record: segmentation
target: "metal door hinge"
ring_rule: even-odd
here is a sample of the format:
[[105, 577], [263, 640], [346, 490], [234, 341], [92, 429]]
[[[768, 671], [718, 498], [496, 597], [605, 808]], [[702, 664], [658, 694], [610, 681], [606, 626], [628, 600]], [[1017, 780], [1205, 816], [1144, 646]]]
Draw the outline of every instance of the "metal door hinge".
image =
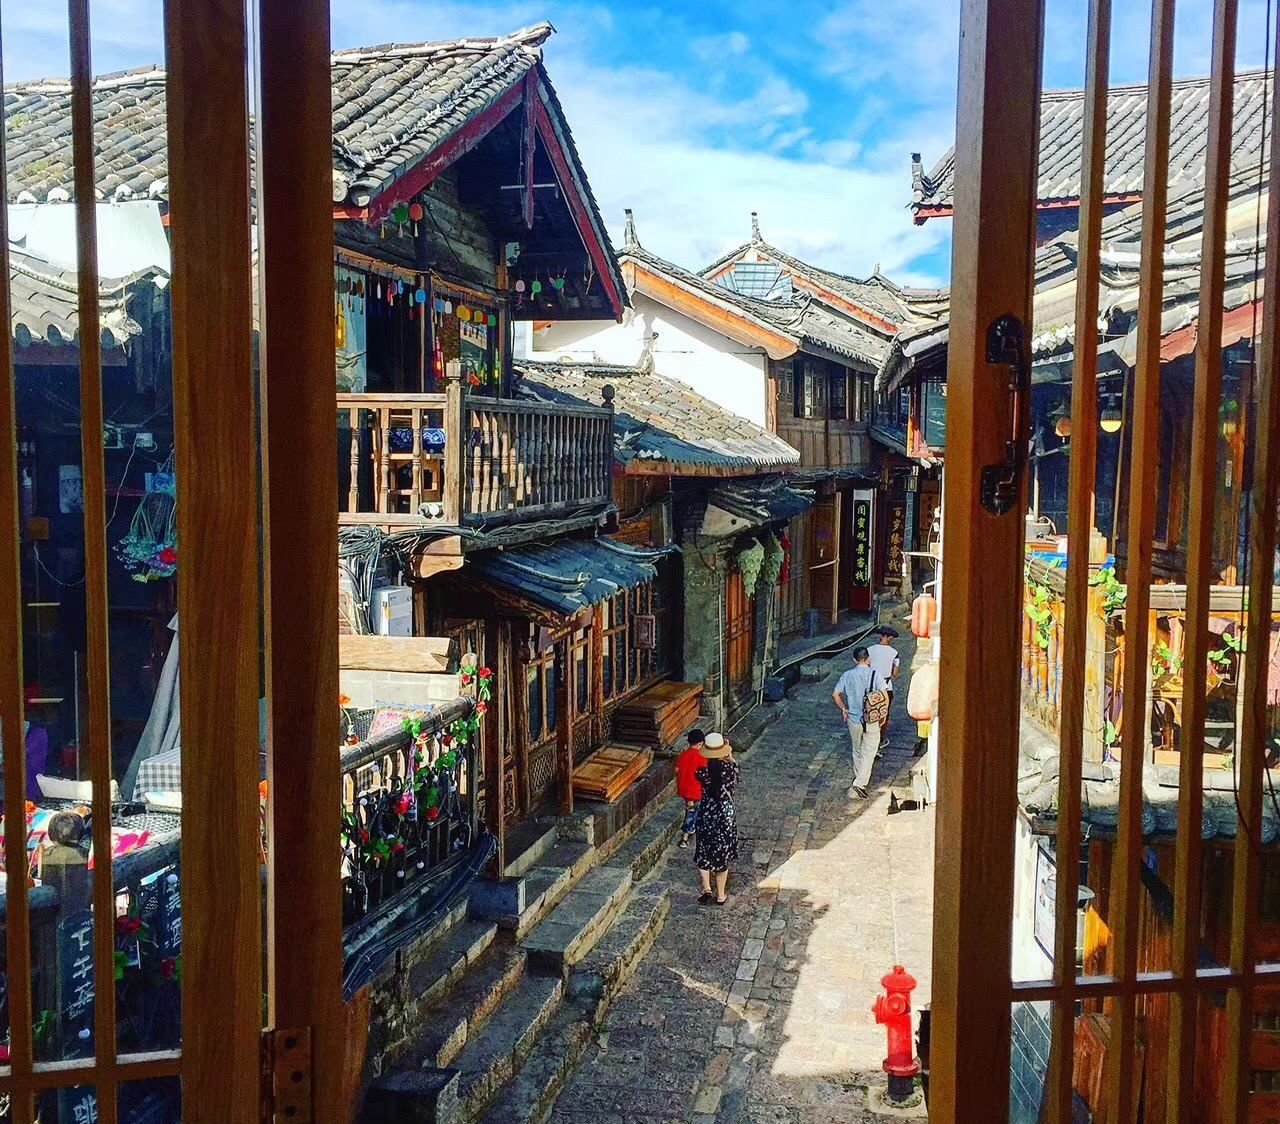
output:
[[989, 364], [1009, 367], [1009, 432], [1003, 460], [982, 468], [980, 499], [983, 507], [993, 515], [1002, 515], [1012, 510], [1016, 504], [1027, 459], [1027, 436], [1025, 429], [1026, 402], [1030, 392], [1030, 376], [1025, 353], [1025, 336], [1021, 320], [1011, 315], [1004, 315], [993, 321], [988, 330], [986, 345], [986, 359]]
[[261, 1057], [262, 1121], [266, 1124], [310, 1124], [312, 1117], [312, 1045], [310, 1028], [264, 1030], [261, 1040]]

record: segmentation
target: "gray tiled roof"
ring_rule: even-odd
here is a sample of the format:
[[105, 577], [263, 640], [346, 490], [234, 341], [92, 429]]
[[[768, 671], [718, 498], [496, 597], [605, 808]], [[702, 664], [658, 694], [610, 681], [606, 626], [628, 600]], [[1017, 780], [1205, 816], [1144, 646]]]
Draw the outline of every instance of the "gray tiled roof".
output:
[[744, 474], [799, 465], [799, 453], [776, 435], [702, 397], [680, 381], [642, 368], [600, 364], [519, 361], [515, 366], [520, 380], [518, 391], [522, 397], [553, 403], [601, 405], [605, 385], [615, 388], [615, 457], [625, 465], [637, 460], [665, 463], [674, 476], [684, 471], [743, 469]]
[[[548, 23], [503, 37], [410, 45], [389, 45], [336, 52], [332, 58], [335, 179], [353, 201], [378, 194], [465, 124], [519, 82], [541, 59], [541, 45], [553, 31]], [[150, 67], [95, 79], [94, 94], [97, 189], [105, 199], [120, 194], [167, 196], [166, 75], [162, 68]], [[10, 200], [25, 192], [42, 202], [55, 190], [73, 194], [69, 81], [46, 79], [4, 87]]]
[[[1102, 224], [1099, 313], [1102, 319], [1101, 346], [1129, 366], [1135, 359], [1141, 244], [1141, 203], [1135, 203], [1105, 217]], [[1161, 334], [1166, 335], [1192, 323], [1199, 314], [1200, 262], [1204, 215], [1204, 192], [1201, 184], [1190, 180], [1173, 191], [1168, 201]], [[1035, 359], [1069, 361], [1075, 337], [1075, 293], [1078, 253], [1078, 232], [1070, 230], [1037, 250], [1032, 349]], [[1265, 237], [1266, 187], [1259, 198], [1258, 169], [1238, 171], [1230, 182], [1227, 206], [1224, 310], [1228, 311], [1260, 298], [1265, 246], [1259, 246], [1258, 233]], [[942, 361], [948, 341], [949, 317], [945, 312], [936, 322], [902, 331], [882, 364], [877, 381], [882, 390], [890, 390], [915, 363]]]
[[[61, 270], [10, 246], [10, 264], [11, 330], [18, 345], [14, 361], [22, 363], [22, 348], [36, 344], [76, 347], [80, 327], [77, 273]], [[136, 285], [146, 281], [146, 275], [140, 274], [125, 278], [101, 280], [99, 300], [102, 345], [108, 349], [123, 348], [130, 337], [140, 334], [141, 328], [128, 313], [128, 306]]]
[[[1051, 734], [1024, 717], [1022, 721], [1018, 790], [1020, 805], [1045, 831], [1057, 823], [1059, 803], [1059, 767], [1058, 744]], [[1113, 837], [1119, 823], [1120, 803], [1119, 762], [1085, 765], [1083, 769], [1081, 818], [1090, 835], [1104, 838]], [[1178, 828], [1179, 785], [1177, 768], [1149, 764], [1144, 772], [1141, 819], [1142, 833], [1146, 838], [1175, 836]], [[1226, 770], [1204, 771], [1204, 805], [1199, 832], [1203, 840], [1235, 838], [1240, 825], [1234, 773]], [[1280, 806], [1270, 799], [1264, 801], [1260, 840], [1265, 844], [1273, 844], [1280, 835]], [[1267, 779], [1280, 792], [1280, 774], [1273, 770]]]
[[[1038, 198], [1043, 202], [1079, 199], [1081, 184], [1084, 90], [1044, 91], [1042, 99]], [[1142, 192], [1145, 139], [1147, 87], [1145, 83], [1112, 87], [1109, 93], [1104, 195], [1125, 198]], [[1201, 76], [1173, 82], [1170, 136], [1169, 182], [1172, 188], [1203, 182], [1210, 80]], [[1251, 69], [1236, 74], [1232, 154], [1233, 168], [1256, 167], [1261, 153], [1264, 121], [1267, 111], [1269, 72]], [[916, 157], [913, 161], [912, 208], [919, 216], [922, 209], [952, 207], [956, 153], [954, 147], [926, 174]]]
[[789, 274], [819, 285], [895, 325], [910, 318], [909, 292], [876, 272], [864, 279], [834, 272], [798, 259], [758, 237], [753, 238], [724, 255], [701, 271], [703, 276], [709, 277], [746, 253], [753, 252], [760, 259], [775, 263]]
[[620, 261], [631, 260], [715, 305], [729, 309], [761, 327], [793, 339], [801, 350], [806, 344], [835, 353], [839, 357], [877, 367], [889, 347], [890, 334], [877, 331], [810, 294], [798, 293], [788, 299], [766, 300], [749, 297], [674, 264], [646, 250], [637, 243], [629, 241], [620, 256]]

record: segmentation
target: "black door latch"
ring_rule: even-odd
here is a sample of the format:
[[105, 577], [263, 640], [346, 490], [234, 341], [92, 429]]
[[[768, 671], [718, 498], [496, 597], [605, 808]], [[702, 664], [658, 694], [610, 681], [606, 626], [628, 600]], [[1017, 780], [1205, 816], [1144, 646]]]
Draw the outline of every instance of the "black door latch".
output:
[[1030, 389], [1029, 370], [1024, 358], [1025, 335], [1021, 320], [1007, 313], [992, 322], [987, 333], [986, 359], [988, 363], [1008, 367], [1010, 371], [1010, 399], [1009, 432], [1004, 460], [982, 468], [980, 501], [986, 510], [998, 516], [1008, 513], [1016, 504], [1027, 459], [1027, 438], [1023, 431], [1025, 410], [1024, 399]]

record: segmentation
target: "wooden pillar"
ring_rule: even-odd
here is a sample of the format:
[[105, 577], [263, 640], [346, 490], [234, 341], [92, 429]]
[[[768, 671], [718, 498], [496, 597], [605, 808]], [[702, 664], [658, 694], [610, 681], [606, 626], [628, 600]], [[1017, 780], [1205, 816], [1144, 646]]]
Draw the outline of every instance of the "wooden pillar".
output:
[[[1107, 629], [1103, 592], [1092, 585], [1089, 589], [1086, 628], [1086, 659], [1083, 702], [1083, 760], [1090, 763], [1102, 763], [1105, 755], [1105, 728], [1106, 724], [1105, 685]], [[1095, 528], [1090, 535], [1090, 573], [1097, 573], [1105, 563], [1107, 555], [1107, 541]]]
[[463, 516], [464, 475], [468, 465], [469, 432], [465, 391], [463, 386], [460, 361], [455, 359], [446, 363], [445, 384], [445, 402], [443, 424], [446, 438], [444, 456], [442, 489], [445, 523], [452, 525], [460, 524]]
[[556, 678], [556, 712], [557, 718], [556, 749], [560, 779], [560, 792], [559, 813], [563, 816], [571, 815], [573, 811], [573, 725], [570, 709], [570, 682], [572, 675], [572, 632], [564, 643], [567, 657]]
[[332, 338], [333, 265], [331, 94], [328, 0], [260, 0], [260, 80], [257, 118], [263, 342], [261, 379], [267, 564], [266, 615], [270, 793], [269, 1010], [273, 1028], [311, 1030], [311, 1120], [319, 1124], [340, 1124], [349, 1118], [356, 1090], [346, 1081], [347, 1025], [342, 1006], [342, 903], [332, 835], [318, 826], [331, 824], [342, 799], [336, 750], [339, 741], [336, 565], [338, 496], [330, 446], [315, 435], [328, 432], [334, 409], [335, 356]]
[[505, 867], [505, 758], [504, 747], [508, 733], [508, 694], [514, 689], [513, 666], [510, 657], [510, 623], [491, 616], [486, 622], [486, 657], [494, 674], [493, 698], [486, 723], [482, 727], [482, 740], [484, 767], [486, 826], [497, 842], [495, 868], [499, 878]]

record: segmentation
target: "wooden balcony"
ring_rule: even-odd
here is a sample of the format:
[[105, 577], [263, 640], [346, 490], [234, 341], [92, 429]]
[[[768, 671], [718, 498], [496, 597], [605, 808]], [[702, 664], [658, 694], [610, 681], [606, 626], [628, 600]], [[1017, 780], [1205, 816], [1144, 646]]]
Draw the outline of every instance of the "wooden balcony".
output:
[[613, 406], [569, 406], [469, 395], [455, 368], [441, 394], [337, 394], [341, 523], [345, 525], [373, 524], [390, 531], [430, 525], [472, 527], [560, 516], [602, 507], [610, 502], [613, 459]]
[[[1086, 669], [1086, 741], [1094, 744], [1094, 761], [1106, 754], [1119, 756], [1119, 733], [1133, 708], [1127, 707], [1122, 685], [1126, 648], [1123, 623], [1126, 587], [1109, 576], [1110, 566], [1094, 565], [1088, 611], [1089, 665]], [[1061, 565], [1047, 564], [1032, 554], [1028, 564], [1023, 622], [1022, 695], [1024, 713], [1054, 734], [1059, 734], [1063, 684], [1065, 571]], [[1152, 761], [1173, 764], [1181, 745], [1184, 674], [1186, 586], [1160, 583], [1151, 588], [1149, 628], [1151, 651], [1146, 693], [1138, 713], [1148, 715]], [[1205, 766], [1229, 768], [1234, 754], [1237, 711], [1240, 704], [1241, 650], [1245, 600], [1241, 587], [1221, 585], [1210, 589], [1210, 623], [1215, 637], [1206, 674], [1209, 708], [1205, 734]], [[1280, 734], [1280, 706], [1269, 706], [1272, 735]], [[1280, 612], [1272, 615], [1271, 651], [1275, 659]]]

